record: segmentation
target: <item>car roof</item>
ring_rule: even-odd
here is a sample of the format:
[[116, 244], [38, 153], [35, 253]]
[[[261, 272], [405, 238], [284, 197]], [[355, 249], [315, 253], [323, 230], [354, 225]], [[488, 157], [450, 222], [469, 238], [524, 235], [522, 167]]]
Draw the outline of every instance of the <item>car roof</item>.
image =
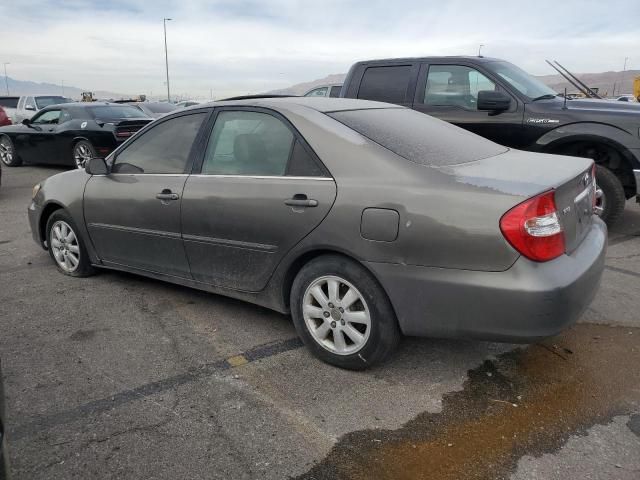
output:
[[342, 98], [322, 97], [301, 97], [294, 96], [290, 97], [282, 97], [268, 98], [270, 97], [211, 102], [198, 105], [189, 108], [194, 109], [210, 107], [237, 106], [254, 107], [277, 108], [296, 105], [309, 108], [323, 113], [339, 111], [371, 109], [394, 108], [406, 108], [397, 105], [373, 101]]
[[472, 61], [478, 63], [503, 62], [505, 60], [497, 58], [480, 56], [429, 56], [427, 57], [408, 57], [390, 58], [359, 61], [355, 63], [358, 64], [392, 63], [401, 63], [433, 61], [434, 60], [438, 61], [447, 60], [463, 60]]

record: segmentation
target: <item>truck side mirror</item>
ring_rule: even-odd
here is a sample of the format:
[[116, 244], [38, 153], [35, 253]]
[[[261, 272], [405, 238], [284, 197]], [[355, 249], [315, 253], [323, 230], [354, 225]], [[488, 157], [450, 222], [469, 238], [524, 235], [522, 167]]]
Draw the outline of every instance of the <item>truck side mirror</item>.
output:
[[486, 111], [499, 112], [509, 110], [511, 103], [511, 98], [503, 92], [487, 90], [478, 91], [477, 102], [477, 110]]

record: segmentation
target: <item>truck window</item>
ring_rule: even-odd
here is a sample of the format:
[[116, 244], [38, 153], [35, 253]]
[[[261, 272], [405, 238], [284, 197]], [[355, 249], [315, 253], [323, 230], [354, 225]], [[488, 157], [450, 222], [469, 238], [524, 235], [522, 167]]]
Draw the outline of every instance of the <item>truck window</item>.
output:
[[328, 87], [323, 87], [312, 90], [305, 94], [305, 96], [310, 97], [317, 97], [317, 96], [321, 97], [325, 97], [327, 93]]
[[400, 65], [397, 66], [368, 67], [365, 71], [360, 85], [357, 98], [399, 104], [404, 103], [406, 93], [410, 78], [411, 69], [411, 65]]
[[330, 97], [339, 97], [341, 92], [342, 86], [340, 85], [336, 86], [332, 86], [330, 89]]
[[425, 90], [424, 103], [428, 105], [441, 106], [454, 106], [470, 110], [477, 110], [477, 93], [482, 90], [496, 90], [496, 85], [484, 75], [473, 68], [457, 65], [430, 65]]

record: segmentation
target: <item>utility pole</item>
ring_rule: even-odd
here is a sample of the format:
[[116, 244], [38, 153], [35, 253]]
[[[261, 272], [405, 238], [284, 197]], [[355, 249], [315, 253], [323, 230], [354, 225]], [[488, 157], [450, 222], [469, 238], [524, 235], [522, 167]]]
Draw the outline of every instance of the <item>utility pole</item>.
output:
[[167, 100], [169, 104], [171, 102], [170, 97], [170, 86], [169, 79], [168, 60], [167, 43], [166, 26], [166, 22], [173, 20], [170, 18], [163, 18], [164, 33], [165, 53], [166, 74], [167, 94]]
[[484, 45], [485, 44], [480, 44], [478, 50], [478, 57], [481, 57], [481, 50]]
[[6, 66], [10, 64], [9, 62], [5, 62], [4, 64], [3, 62], [4, 68], [5, 83], [7, 95], [11, 95], [10, 94], [8, 83], [7, 72]]

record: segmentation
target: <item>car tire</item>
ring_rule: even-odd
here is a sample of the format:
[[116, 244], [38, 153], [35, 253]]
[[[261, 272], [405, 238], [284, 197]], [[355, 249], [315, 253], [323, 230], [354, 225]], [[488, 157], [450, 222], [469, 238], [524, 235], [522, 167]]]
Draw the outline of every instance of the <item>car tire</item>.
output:
[[89, 276], [95, 273], [95, 268], [92, 266], [84, 244], [83, 240], [75, 223], [69, 214], [65, 211], [61, 209], [54, 212], [48, 219], [46, 226], [46, 230], [47, 244], [50, 255], [57, 267], [59, 271], [66, 275], [77, 277], [84, 277]]
[[16, 167], [21, 165], [22, 161], [16, 153], [13, 143], [10, 138], [6, 135], [0, 135], [0, 161], [5, 165], [11, 167]]
[[621, 182], [613, 172], [605, 167], [600, 165], [596, 165], [596, 181], [598, 189], [596, 201], [596, 211], [600, 217], [609, 227], [615, 224], [619, 220], [623, 213], [625, 207], [626, 199], [624, 188]]
[[74, 144], [72, 151], [72, 159], [75, 165], [79, 169], [84, 169], [87, 161], [88, 161], [92, 158], [96, 157], [96, 153], [94, 147], [89, 141], [85, 140], [80, 140]]
[[297, 333], [314, 355], [325, 362], [338, 367], [353, 370], [364, 370], [387, 359], [397, 347], [401, 336], [393, 308], [385, 292], [370, 272], [356, 262], [340, 255], [323, 255], [312, 260], [301, 269], [293, 283], [290, 298], [291, 313]]

